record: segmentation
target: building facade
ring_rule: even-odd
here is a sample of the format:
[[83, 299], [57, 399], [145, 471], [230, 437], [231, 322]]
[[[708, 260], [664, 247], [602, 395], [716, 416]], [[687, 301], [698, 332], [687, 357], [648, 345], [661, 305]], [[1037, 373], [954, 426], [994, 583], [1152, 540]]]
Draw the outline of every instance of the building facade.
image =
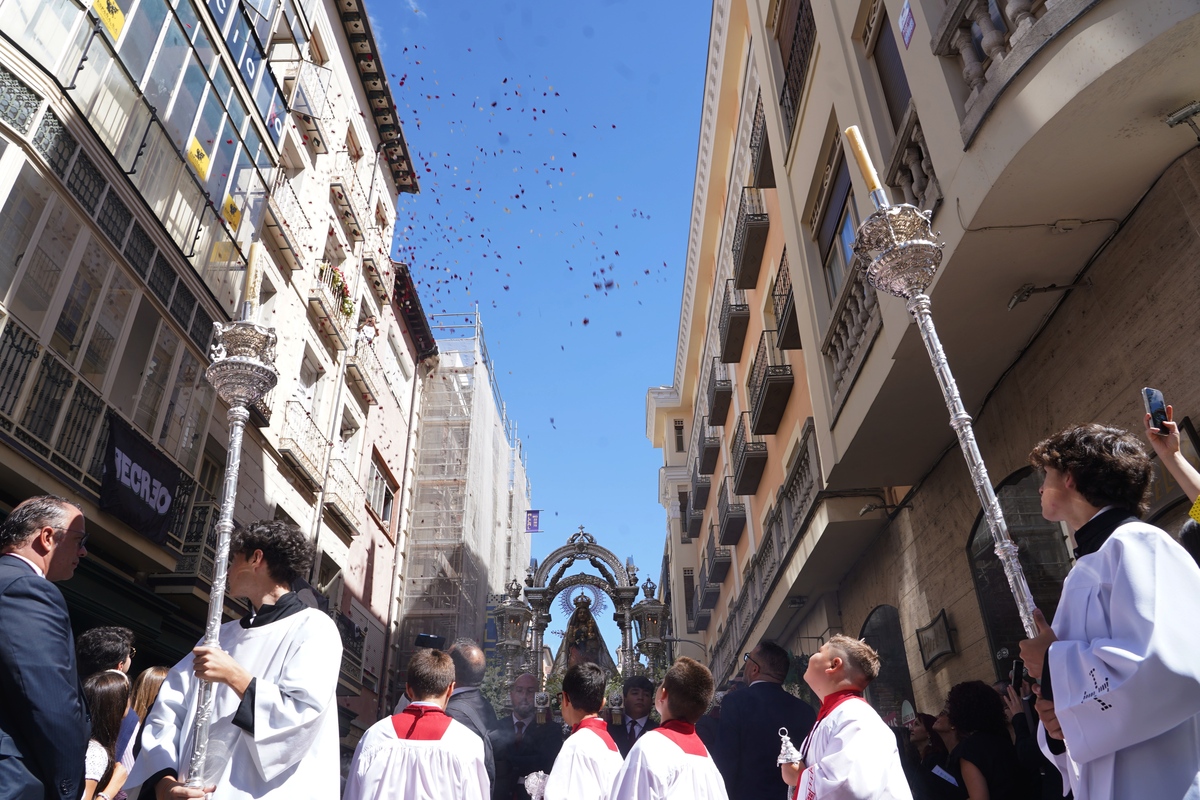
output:
[[[1200, 329], [1171, 299], [1196, 287], [1198, 155], [1194, 133], [1171, 114], [1193, 100], [1200, 16], [1192, 2], [1046, 2], [721, 0], [714, 3], [687, 276], [674, 384], [649, 392], [648, 429], [666, 455], [660, 484], [672, 527], [682, 466], [672, 449], [671, 421], [712, 400], [696, 388], [691, 317], [702, 302], [707, 247], [722, 231], [705, 210], [717, 195], [711, 182], [737, 147], [729, 115], [761, 91], [765, 132], [801, 347], [790, 355], [810, 417], [784, 457], [785, 480], [759, 489], [776, 508], [739, 569], [753, 572], [747, 596], [720, 593], [701, 641], [719, 679], [736, 673], [742, 652], [767, 636], [808, 654], [835, 631], [865, 637], [883, 654], [884, 670], [870, 698], [887, 719], [940, 708], [949, 687], [962, 680], [1006, 678], [1022, 631], [918, 331], [900, 300], [875, 294], [854, 266], [851, 248], [858, 223], [873, 211], [863, 178], [843, 152], [842, 129], [858, 124], [892, 199], [928, 209], [946, 249], [931, 293], [933, 313], [1035, 597], [1050, 617], [1072, 560], [1070, 531], [1041, 519], [1037, 477], [1027, 467], [1027, 453], [1038, 440], [1071, 422], [1090, 419], [1141, 430], [1140, 386], [1161, 387], [1183, 419], [1194, 413], [1200, 389], [1183, 363]], [[686, 607], [709, 586], [684, 571], [704, 559], [673, 530], [666, 545], [676, 631], [687, 625]], [[1184, 514], [1179, 489], [1159, 473], [1150, 517], [1172, 531]], [[722, 450], [737, 433], [728, 428], [715, 433]], [[1194, 433], [1187, 424], [1185, 451], [1195, 461]]]
[[[0, 393], [0, 500], [7, 509], [31, 494], [49, 492], [77, 500], [89, 520], [89, 556], [63, 588], [77, 631], [100, 624], [126, 624], [139, 639], [134, 668], [174, 663], [200, 638], [212, 575], [215, 527], [228, 440], [226, 410], [204, 378], [213, 323], [239, 315], [247, 264], [253, 262], [262, 279], [253, 289], [256, 320], [277, 330], [279, 385], [253, 411], [242, 454], [235, 522], [284, 518], [315, 538], [320, 554], [312, 579], [329, 603], [346, 647], [339, 692], [347, 748], [377, 717], [389, 631], [399, 620], [392, 587], [403, 564], [403, 542], [424, 362], [437, 351], [407, 268], [391, 260], [397, 196], [418, 189], [366, 12], [357, 2], [184, 0], [4, 0], [0, 5], [0, 226], [6, 254], [0, 273]], [[145, 504], [119, 501], [119, 481]]]
[[[424, 384], [410, 525], [408, 530], [403, 596], [404, 615], [399, 632], [397, 669], [403, 671], [415, 649], [415, 638], [422, 633], [443, 636], [450, 641], [463, 636], [487, 644], [487, 631], [497, 598], [503, 599], [506, 584], [513, 579], [523, 580], [530, 557], [530, 536], [525, 530], [525, 512], [531, 507], [524, 448], [499, 392], [494, 365], [488, 354], [478, 310], [470, 313], [430, 315], [438, 350], [438, 362]], [[402, 674], [395, 686], [403, 688]]]

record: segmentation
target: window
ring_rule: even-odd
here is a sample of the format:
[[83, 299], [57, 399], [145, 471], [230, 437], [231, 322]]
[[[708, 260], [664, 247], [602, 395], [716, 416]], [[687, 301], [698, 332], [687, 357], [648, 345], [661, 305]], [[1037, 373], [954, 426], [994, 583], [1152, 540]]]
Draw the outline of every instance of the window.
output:
[[683, 568], [684, 602], [686, 616], [689, 621], [693, 619], [694, 614], [693, 599], [695, 592], [695, 585], [694, 570], [690, 568]]
[[684, 436], [684, 421], [676, 419], [674, 423], [675, 451], [678, 452], [685, 452], [686, 448]]
[[878, 652], [880, 663], [880, 674], [871, 682], [864, 694], [865, 698], [889, 726], [899, 726], [911, 719], [915, 712], [913, 691], [898, 610], [891, 605], [880, 605], [869, 614], [859, 636]]
[[0, 214], [0, 298], [5, 298], [15, 277], [22, 258], [25, 254], [46, 206], [51, 190], [49, 185], [25, 162]]
[[320, 406], [320, 388], [322, 371], [313, 357], [306, 352], [300, 367], [296, 395], [296, 399], [300, 401], [313, 418], [317, 418]]
[[839, 155], [824, 211], [817, 233], [818, 244], [822, 261], [824, 278], [831, 305], [836, 305], [850, 266], [853, 262], [853, 245], [858, 225], [848, 167], [844, 155]]
[[380, 466], [376, 458], [372, 458], [367, 488], [369, 505], [374, 514], [390, 530], [392, 517], [394, 497], [398, 487], [388, 478], [385, 472]]
[[906, 77], [892, 26], [885, 11], [878, 20], [878, 33], [874, 46], [872, 56], [880, 81], [893, 129], [898, 131], [911, 99], [911, 93]]
[[[1028, 581], [1036, 605], [1051, 621], [1057, 606], [1063, 582], [1071, 566], [1064, 530], [1060, 524], [1046, 521], [1042, 516], [1039, 492], [1040, 476], [1029, 467], [1009, 477], [996, 491], [1010, 534], [1018, 546], [1020, 563]], [[985, 518], [980, 514], [967, 546], [974, 582], [998, 677], [1006, 677], [1019, 650], [1017, 645], [1026, 636], [1001, 564], [994, 552], [994, 545]]]

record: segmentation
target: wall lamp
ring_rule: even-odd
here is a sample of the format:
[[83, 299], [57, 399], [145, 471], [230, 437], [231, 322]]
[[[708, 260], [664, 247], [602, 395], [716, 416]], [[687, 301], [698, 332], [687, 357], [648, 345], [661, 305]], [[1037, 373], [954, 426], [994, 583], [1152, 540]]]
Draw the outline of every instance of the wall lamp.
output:
[[1192, 102], [1169, 114], [1165, 120], [1169, 127], [1175, 127], [1180, 124], [1187, 124], [1197, 136], [1198, 141], [1200, 141], [1200, 130], [1195, 119], [1200, 113], [1200, 101], [1192, 101]]

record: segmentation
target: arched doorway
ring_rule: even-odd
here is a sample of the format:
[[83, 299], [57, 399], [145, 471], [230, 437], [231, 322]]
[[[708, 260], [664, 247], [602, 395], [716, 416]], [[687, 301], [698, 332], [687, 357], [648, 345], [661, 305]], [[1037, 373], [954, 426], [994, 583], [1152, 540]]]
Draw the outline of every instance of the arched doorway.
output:
[[[1031, 468], [1025, 468], [1010, 476], [995, 490], [1010, 533], [1019, 550], [1019, 559], [1037, 606], [1051, 622], [1061, 594], [1063, 582], [1072, 565], [1064, 528], [1059, 523], [1046, 521], [1042, 516], [1039, 489], [1042, 477]], [[1018, 644], [1026, 635], [1001, 564], [993, 549], [994, 545], [986, 521], [980, 513], [967, 544], [967, 549], [977, 596], [991, 648], [993, 664], [998, 678], [1007, 679], [1019, 651]]]
[[865, 690], [865, 698], [888, 725], [900, 725], [911, 719], [914, 713], [914, 698], [898, 610], [891, 605], [879, 605], [869, 614], [858, 636], [877, 651], [880, 659], [880, 674]]

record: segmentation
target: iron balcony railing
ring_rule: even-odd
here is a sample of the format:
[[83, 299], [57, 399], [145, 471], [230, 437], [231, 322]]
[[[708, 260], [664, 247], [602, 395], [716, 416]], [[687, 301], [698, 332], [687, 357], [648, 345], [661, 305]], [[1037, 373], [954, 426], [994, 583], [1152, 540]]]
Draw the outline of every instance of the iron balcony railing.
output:
[[282, 168], [277, 171], [272, 187], [270, 198], [270, 210], [275, 222], [286, 241], [298, 269], [305, 270], [311, 262], [310, 248], [313, 239], [311, 223], [301, 204], [290, 179]]
[[803, 93], [804, 86], [816, 39], [816, 27], [810, 0], [800, 0], [797, 11], [797, 18], [786, 67], [785, 78], [780, 100], [781, 115], [784, 123], [785, 142], [784, 153], [789, 152]]
[[723, 298], [719, 323], [721, 350], [720, 360], [725, 363], [735, 363], [740, 360], [750, 316], [749, 306], [743, 290], [736, 288], [733, 279], [727, 279]]
[[709, 414], [708, 418], [713, 425], [724, 425], [732, 399], [732, 382], [729, 376], [727, 367], [719, 357], [714, 356], [709, 374], [707, 396]]
[[701, 609], [711, 609], [715, 607], [719, 601], [721, 592], [721, 586], [719, 582], [712, 581], [709, 570], [709, 565], [706, 559], [702, 562], [701, 569], [701, 578], [699, 587], [700, 605]]
[[350, 467], [341, 456], [330, 459], [329, 470], [325, 483], [327, 506], [351, 532], [357, 535], [361, 528], [361, 515], [365, 502], [365, 492], [356, 480]]
[[692, 506], [702, 511], [706, 508], [710, 494], [711, 484], [711, 476], [700, 472], [699, 456], [694, 459], [691, 483], [691, 494]]
[[741, 194], [733, 244], [733, 264], [736, 286], [740, 289], [756, 289], [769, 226], [769, 218], [761, 189], [753, 187], [743, 187]]
[[750, 424], [750, 412], [743, 412], [739, 417], [732, 448], [732, 457], [734, 464], [734, 474], [733, 493], [741, 496], [752, 495], [757, 492], [767, 457], [767, 445], [764, 438], [753, 433]]
[[702, 587], [698, 586], [692, 598], [692, 611], [693, 611], [691, 623], [697, 632], [702, 632], [707, 630], [711, 620], [712, 612], [711, 608], [706, 608], [702, 602]]
[[361, 688], [362, 684], [365, 632], [351, 619], [347, 616], [333, 611], [331, 615], [337, 625], [342, 642], [343, 649], [340, 673], [340, 678], [344, 680], [354, 688]]
[[697, 451], [699, 459], [699, 473], [705, 475], [711, 475], [715, 470], [720, 451], [721, 441], [719, 431], [708, 424], [708, 417], [704, 416], [696, 427], [697, 445]]
[[360, 339], [354, 352], [347, 360], [346, 367], [347, 378], [352, 381], [364, 400], [370, 404], [378, 404], [385, 386], [384, 374], [373, 345]]
[[715, 583], [723, 582], [732, 563], [732, 552], [729, 547], [717, 545], [717, 540], [715, 526], [710, 525], [707, 547], [707, 560], [710, 572], [709, 577]]
[[346, 349], [353, 340], [351, 319], [355, 310], [348, 283], [349, 276], [326, 262], [318, 265], [316, 278], [311, 283], [309, 294], [309, 303], [323, 330], [338, 349]]
[[330, 183], [331, 197], [348, 232], [357, 241], [363, 240], [363, 229], [374, 222], [368, 206], [367, 195], [363, 188], [357, 172], [357, 162], [346, 149], [335, 154]]
[[733, 490], [733, 477], [727, 474], [722, 481], [718, 496], [718, 505], [719, 543], [723, 545], [736, 545], [740, 538], [745, 526], [746, 516], [746, 507], [744, 503], [739, 501]]
[[786, 246], [783, 251], [772, 294], [773, 308], [779, 333], [779, 347], [784, 350], [801, 349], [802, 345], [798, 324], [798, 319], [788, 260]]
[[297, 400], [290, 400], [286, 403], [283, 429], [280, 436], [279, 452], [304, 479], [313, 490], [318, 489], [322, 482], [321, 465], [325, 451], [329, 446], [329, 441], [321, 432], [318, 426], [302, 403]]
[[761, 334], [755, 358], [752, 364], [748, 389], [752, 412], [751, 429], [755, 434], [773, 434], [777, 431], [794, 385], [793, 368], [786, 362], [778, 345], [778, 331], [766, 330]]
[[759, 188], [774, 188], [776, 184], [773, 171], [772, 159], [766, 129], [765, 114], [761, 89], [757, 93], [751, 138], [752, 168], [753, 185]]

